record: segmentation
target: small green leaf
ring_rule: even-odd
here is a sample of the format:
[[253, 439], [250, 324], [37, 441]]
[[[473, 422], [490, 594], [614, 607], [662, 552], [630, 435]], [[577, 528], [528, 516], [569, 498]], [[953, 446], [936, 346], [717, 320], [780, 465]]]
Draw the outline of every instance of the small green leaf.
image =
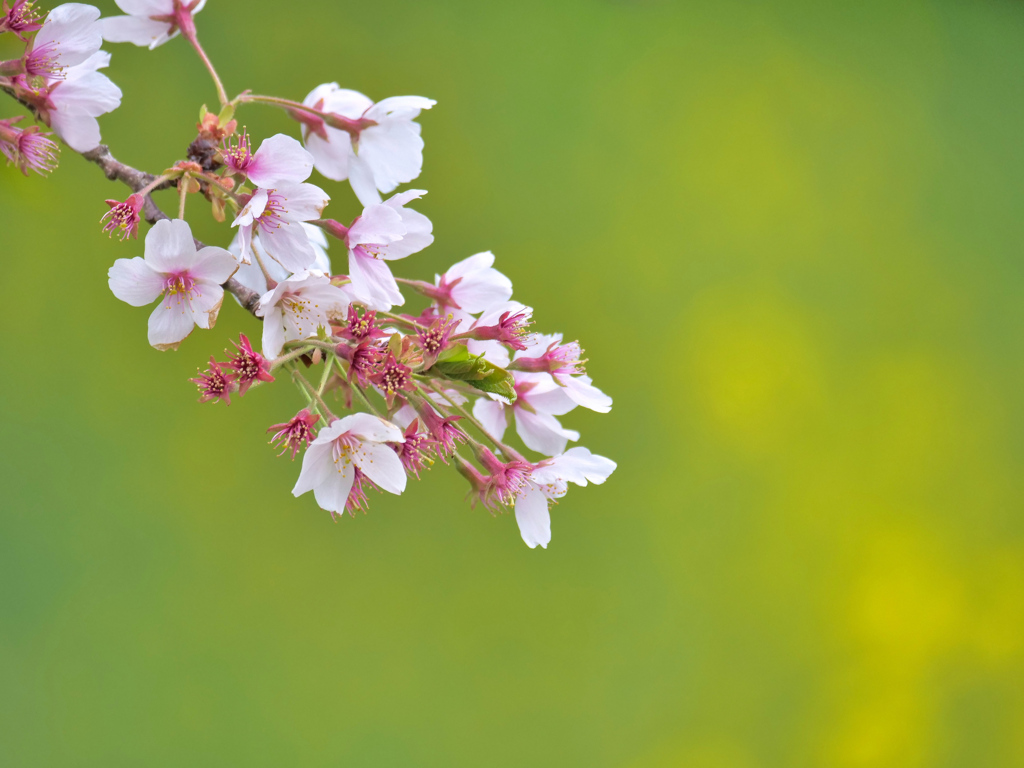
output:
[[200, 110], [199, 119], [200, 123], [202, 123], [206, 117], [208, 113], [208, 109], [206, 104], [203, 104]]
[[235, 106], [229, 103], [222, 109], [218, 116], [218, 120], [219, 126], [223, 128], [233, 117], [235, 113]]

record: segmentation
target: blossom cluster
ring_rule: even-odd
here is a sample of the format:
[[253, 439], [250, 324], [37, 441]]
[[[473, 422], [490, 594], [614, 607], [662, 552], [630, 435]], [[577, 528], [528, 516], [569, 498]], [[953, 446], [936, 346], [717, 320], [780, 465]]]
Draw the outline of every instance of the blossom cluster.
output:
[[[263, 323], [258, 348], [243, 334], [223, 362], [214, 358], [194, 379], [202, 402], [224, 402], [276, 381], [290, 380], [302, 398], [296, 415], [267, 429], [281, 455], [303, 456], [293, 495], [312, 493], [318, 505], [333, 516], [368, 509], [370, 491], [399, 494], [436, 460], [453, 466], [468, 481], [470, 498], [493, 512], [512, 508], [523, 539], [531, 548], [551, 541], [550, 506], [573, 485], [602, 484], [615, 469], [615, 462], [575, 445], [581, 435], [559, 420], [578, 407], [608, 413], [613, 403], [587, 376], [580, 343], [533, 330], [533, 308], [514, 300], [512, 281], [494, 267], [495, 255], [486, 251], [458, 261], [431, 282], [399, 278], [391, 269], [433, 244], [432, 222], [418, 209], [426, 190], [398, 189], [420, 177], [424, 149], [419, 118], [436, 103], [421, 96], [396, 96], [377, 101], [331, 82], [317, 86], [301, 102], [244, 91], [231, 99], [199, 41], [194, 20], [206, 0], [117, 0], [125, 15], [101, 19], [99, 9], [79, 3], [61, 4], [43, 17], [32, 2], [3, 0], [0, 29], [25, 43], [22, 57], [0, 63], [0, 87], [32, 112], [39, 125], [23, 128], [18, 117], [0, 121], [0, 151], [25, 173], [53, 171], [59, 153], [55, 137], [133, 189], [125, 200], [107, 200], [102, 230], [135, 239], [142, 220], [150, 222], [142, 256], [116, 260], [108, 273], [113, 296], [135, 307], [150, 306], [147, 341], [158, 350], [177, 349], [195, 329], [213, 329], [227, 292]], [[119, 107], [122, 92], [100, 70], [111, 63], [103, 41], [155, 48], [180, 35], [193, 47], [211, 75], [221, 105], [216, 114], [203, 107], [186, 157], [154, 177], [119, 164], [101, 144], [98, 117]], [[256, 140], [236, 120], [237, 111], [254, 103], [284, 109], [298, 124], [295, 136], [279, 134]], [[186, 214], [189, 199], [202, 199], [225, 229], [226, 248], [195, 241]], [[310, 179], [315, 171], [328, 182], [347, 182], [363, 210], [345, 224], [326, 215], [331, 195]], [[169, 187], [177, 190], [178, 217], [170, 219], [152, 202], [151, 193]], [[507, 444], [512, 424], [523, 449]], [[417, 309], [407, 309], [406, 299], [416, 296]]]

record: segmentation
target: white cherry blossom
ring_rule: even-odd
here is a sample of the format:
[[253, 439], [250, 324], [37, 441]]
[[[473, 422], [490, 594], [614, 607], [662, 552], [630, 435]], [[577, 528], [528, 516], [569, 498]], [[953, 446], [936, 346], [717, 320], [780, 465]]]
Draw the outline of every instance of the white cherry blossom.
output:
[[244, 130], [236, 145], [222, 152], [225, 165], [230, 171], [246, 176], [257, 187], [271, 188], [281, 184], [296, 184], [306, 181], [312, 173], [313, 165], [313, 157], [297, 140], [284, 134], [277, 134], [263, 141], [256, 152], [252, 153], [248, 134]]
[[419, 176], [422, 168], [423, 141], [420, 135], [420, 125], [414, 121], [422, 109], [430, 109], [436, 102], [427, 98], [416, 96], [391, 97], [376, 103], [359, 92], [340, 88], [336, 82], [316, 87], [302, 102], [307, 106], [345, 118], [351, 124], [348, 131], [320, 123], [314, 129], [307, 121], [303, 121], [303, 134], [307, 149], [313, 154], [317, 170], [327, 178], [337, 181], [349, 180], [354, 192], [364, 206], [381, 201], [380, 193], [389, 193], [399, 185], [413, 180]]
[[427, 247], [433, 242], [432, 225], [427, 217], [411, 209], [405, 208], [405, 204], [427, 193], [422, 190], [410, 190], [394, 195], [385, 202], [367, 206], [348, 230], [346, 237], [349, 253], [349, 273], [354, 291], [364, 297], [366, 304], [373, 309], [388, 310], [393, 306], [404, 304], [404, 299], [386, 262], [402, 259]]
[[133, 306], [142, 307], [164, 297], [150, 315], [148, 337], [151, 345], [160, 350], [174, 349], [190, 334], [195, 326], [206, 329], [214, 326], [223, 298], [223, 285], [237, 268], [234, 257], [225, 249], [210, 246], [197, 250], [188, 224], [182, 220], [161, 220], [146, 235], [144, 257], [117, 260], [109, 271], [109, 286], [116, 297]]
[[[128, 15], [110, 17], [103, 19], [103, 37], [110, 42], [126, 42], [153, 49], [174, 38], [180, 30], [177, 18], [179, 11], [174, 0], [115, 0], [118, 7]], [[206, 0], [190, 3], [182, 3], [191, 16], [197, 13], [205, 6]]]
[[26, 56], [26, 67], [28, 75], [40, 75], [50, 80], [63, 79], [68, 68], [84, 63], [101, 48], [103, 41], [99, 20], [100, 10], [94, 6], [77, 3], [69, 3], [55, 7], [47, 16], [42, 27], [36, 35]]
[[515, 371], [513, 374], [517, 398], [513, 404], [508, 404], [496, 396], [492, 399], [480, 398], [474, 403], [473, 414], [496, 439], [501, 440], [507, 428], [509, 415], [514, 415], [517, 432], [527, 447], [544, 455], [553, 456], [564, 452], [568, 441], [577, 441], [580, 436], [579, 432], [565, 429], [555, 417], [571, 412], [577, 405], [550, 375]]
[[312, 490], [319, 507], [334, 514], [344, 513], [358, 471], [382, 490], [398, 495], [406, 489], [407, 477], [400, 458], [388, 443], [405, 443], [403, 431], [393, 424], [368, 413], [356, 413], [335, 421], [320, 431], [303, 456], [302, 469], [292, 492], [297, 497]]
[[486, 251], [471, 256], [453, 265], [442, 275], [435, 275], [436, 293], [432, 294], [438, 314], [442, 316], [456, 309], [471, 314], [485, 312], [510, 300], [513, 292], [513, 287], [509, 278], [492, 267], [496, 257], [492, 252]]
[[332, 284], [329, 276], [317, 270], [304, 270], [284, 280], [260, 298], [255, 314], [264, 319], [262, 340], [263, 354], [268, 357], [279, 357], [286, 341], [305, 339], [316, 335], [320, 327], [330, 327], [330, 314], [343, 314], [347, 311], [349, 299], [345, 292]]
[[518, 492], [515, 501], [515, 515], [523, 540], [531, 549], [539, 545], [545, 549], [551, 540], [550, 502], [567, 494], [569, 482], [585, 487], [588, 483], [602, 484], [617, 467], [615, 462], [605, 457], [593, 454], [585, 447], [575, 447], [561, 455], [536, 465], [526, 482]]
[[[327, 252], [328, 241], [324, 232], [320, 227], [302, 222], [301, 226], [305, 233], [316, 256], [310, 270], [318, 270], [329, 275], [332, 271], [331, 261]], [[234, 277], [242, 285], [261, 295], [268, 291], [266, 277], [260, 266], [255, 260], [247, 264], [241, 263]], [[280, 282], [293, 275], [273, 259], [264, 259], [264, 266], [273, 281]], [[228, 249], [240, 262], [241, 256], [240, 235], [236, 233]], [[257, 235], [252, 242], [253, 248], [262, 254], [265, 250]]]
[[300, 223], [318, 219], [330, 198], [323, 190], [314, 185], [306, 183], [281, 183], [273, 188], [260, 188], [256, 190], [231, 225], [240, 228], [241, 263], [250, 263], [252, 259], [251, 243], [254, 235], [258, 234], [267, 256], [279, 262], [284, 268], [293, 273], [310, 267], [315, 261], [317, 255]]

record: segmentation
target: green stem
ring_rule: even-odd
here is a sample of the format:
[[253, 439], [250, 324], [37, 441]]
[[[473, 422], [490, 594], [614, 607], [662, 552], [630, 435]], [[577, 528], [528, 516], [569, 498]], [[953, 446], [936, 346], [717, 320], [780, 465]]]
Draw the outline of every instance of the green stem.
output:
[[221, 107], [226, 106], [229, 102], [225, 89], [212, 63], [200, 44], [196, 36], [192, 35], [185, 35], [194, 48], [213, 79], [218, 95]]
[[377, 314], [387, 317], [397, 322], [402, 323], [411, 327], [419, 329], [427, 329], [427, 327], [417, 322], [389, 312], [378, 310]]
[[428, 384], [435, 392], [439, 394], [456, 410], [472, 424], [497, 448], [507, 457], [511, 458], [518, 454], [502, 442], [496, 438], [468, 411], [462, 406], [456, 403], [451, 399], [440, 385], [434, 380], [430, 380]]
[[278, 358], [270, 362], [270, 366], [272, 370], [293, 360], [300, 357], [310, 351], [313, 348], [309, 346], [304, 346]]
[[309, 394], [316, 403], [318, 408], [325, 417], [329, 423], [337, 418], [323, 400], [321, 396], [308, 380], [298, 371], [293, 369], [292, 376], [296, 379], [305, 387]]
[[384, 418], [379, 411], [370, 401], [360, 386], [351, 380], [350, 385], [353, 391], [358, 395], [360, 399], [369, 409], [372, 413], [380, 418]]

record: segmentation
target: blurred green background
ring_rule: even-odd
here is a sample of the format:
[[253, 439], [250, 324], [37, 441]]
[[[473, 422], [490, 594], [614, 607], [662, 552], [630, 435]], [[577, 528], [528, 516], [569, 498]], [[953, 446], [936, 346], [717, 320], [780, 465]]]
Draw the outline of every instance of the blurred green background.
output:
[[[591, 449], [620, 463], [606, 486], [572, 490], [554, 510], [551, 548], [529, 551], [510, 516], [469, 510], [461, 477], [439, 464], [401, 498], [373, 495], [371, 513], [334, 522], [309, 498], [290, 497], [299, 464], [274, 457], [263, 430], [295, 413], [299, 395], [282, 382], [224, 407], [198, 405], [188, 377], [240, 329], [258, 337], [258, 324], [228, 303], [214, 332], [197, 332], [174, 354], [146, 346], [146, 311], [117, 302], [105, 286], [108, 265], [143, 248], [108, 240], [98, 229], [104, 198], [127, 194], [70, 151], [48, 181], [0, 169], [0, 243], [3, 253], [0, 424], [0, 765], [574, 766], [641, 768], [1024, 766], [1024, 306], [1024, 135], [1024, 4], [1007, 0], [852, 4], [627, 2], [212, 2], [198, 17], [199, 32], [228, 87], [299, 98], [332, 79], [373, 97], [418, 93], [439, 100], [421, 119], [426, 146], [421, 207], [435, 224], [436, 244], [401, 264], [400, 274], [423, 278], [472, 253], [491, 248], [544, 330], [560, 330], [584, 343], [596, 383], [617, 400], [608, 417], [580, 411], [564, 419]], [[125, 106], [101, 120], [104, 138], [124, 161], [157, 171], [184, 155], [200, 105], [216, 96], [193, 52], [179, 39], [155, 51], [108, 44]], [[238, 116], [258, 137], [298, 128], [279, 112], [251, 105]], [[349, 188], [316, 175], [340, 220], [357, 210]], [[231, 236], [193, 202], [196, 234], [222, 246]]]

